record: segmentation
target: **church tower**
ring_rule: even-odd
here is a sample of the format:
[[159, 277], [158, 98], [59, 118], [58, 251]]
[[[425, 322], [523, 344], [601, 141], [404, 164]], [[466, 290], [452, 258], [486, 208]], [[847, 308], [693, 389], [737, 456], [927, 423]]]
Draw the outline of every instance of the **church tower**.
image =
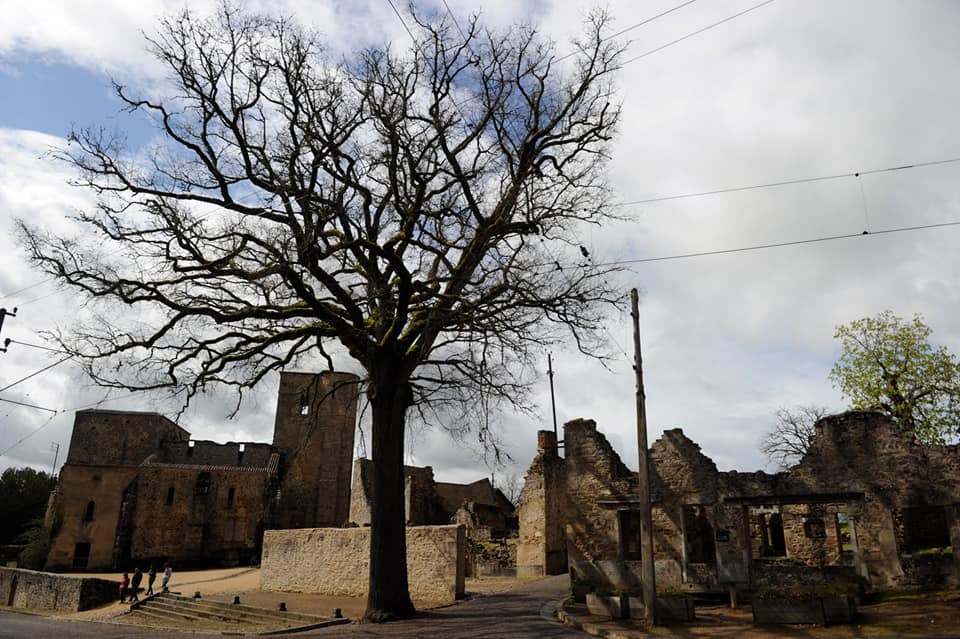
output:
[[273, 444], [281, 453], [280, 498], [273, 526], [279, 528], [338, 527], [347, 523], [349, 515], [351, 472], [358, 398], [358, 376], [349, 373], [325, 372], [318, 374], [281, 372]]

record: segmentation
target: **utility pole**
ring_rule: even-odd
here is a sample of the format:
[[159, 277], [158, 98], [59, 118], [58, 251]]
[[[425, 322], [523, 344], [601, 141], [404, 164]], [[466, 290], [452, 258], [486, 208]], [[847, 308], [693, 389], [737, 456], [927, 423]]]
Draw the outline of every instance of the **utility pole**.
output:
[[51, 449], [54, 453], [54, 459], [53, 464], [51, 470], [51, 476], [54, 477], [56, 476], [56, 466], [58, 458], [60, 444], [57, 442], [51, 442]]
[[554, 382], [553, 380], [554, 374], [552, 367], [552, 355], [548, 352], [548, 373], [550, 385], [550, 390], [552, 411], [553, 427], [555, 437], [558, 437], [558, 433], [556, 413], [555, 403]]
[[[8, 312], [6, 308], [0, 308], [0, 333], [2, 333], [2, 329], [5, 317], [8, 315], [12, 317], [16, 317], [16, 313], [18, 309], [15, 307], [12, 312]], [[7, 338], [3, 342], [2, 348], [0, 348], [0, 352], [6, 352], [12, 339]]]
[[649, 473], [649, 465], [647, 441], [647, 430], [640, 336], [639, 327], [638, 292], [634, 287], [631, 292], [634, 346], [635, 351], [636, 399], [638, 453], [638, 488], [641, 546], [641, 576], [645, 618], [656, 625], [656, 592], [653, 550], [653, 536]]

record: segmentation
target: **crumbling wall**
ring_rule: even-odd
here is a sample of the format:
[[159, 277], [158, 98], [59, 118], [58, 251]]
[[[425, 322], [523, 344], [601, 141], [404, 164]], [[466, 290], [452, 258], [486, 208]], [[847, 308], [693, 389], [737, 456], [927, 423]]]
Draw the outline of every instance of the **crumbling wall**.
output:
[[518, 505], [519, 535], [517, 546], [517, 573], [519, 577], [534, 577], [567, 572], [567, 551], [564, 525], [568, 517], [565, 510], [563, 461], [558, 457], [556, 437], [552, 431], [539, 431], [538, 436], [538, 453], [527, 472]]
[[[266, 590], [313, 593], [331, 596], [365, 597], [368, 585], [370, 530], [366, 528], [327, 529], [272, 530], [265, 533], [261, 569], [261, 587]], [[463, 526], [407, 526], [407, 557], [409, 588], [412, 599], [419, 604], [437, 604], [452, 603], [464, 594], [465, 539]]]
[[45, 572], [0, 567], [0, 604], [16, 608], [62, 612], [76, 612], [96, 607], [115, 599], [119, 593], [119, 582], [103, 579], [74, 577]]

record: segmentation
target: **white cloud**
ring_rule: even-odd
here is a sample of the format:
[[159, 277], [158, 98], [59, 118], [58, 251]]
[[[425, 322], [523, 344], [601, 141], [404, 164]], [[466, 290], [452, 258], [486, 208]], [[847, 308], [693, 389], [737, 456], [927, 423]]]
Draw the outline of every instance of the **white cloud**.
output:
[[[954, 2], [849, 2], [822, 7], [783, 0], [627, 66], [622, 72], [623, 122], [611, 169], [611, 181], [623, 200], [848, 172], [960, 156], [960, 86], [955, 81], [955, 61], [960, 58], [960, 12]], [[756, 446], [777, 407], [801, 403], [843, 406], [827, 375], [836, 354], [834, 326], [888, 308], [907, 316], [921, 311], [933, 327], [935, 340], [960, 353], [957, 241], [960, 227], [887, 234], [749, 252], [634, 265], [622, 276], [623, 289], [642, 288], [641, 316], [651, 440], [664, 428], [681, 427], [723, 468], [751, 470], [765, 464]], [[807, 239], [824, 236], [960, 220], [960, 163], [863, 176], [867, 215], [856, 178], [628, 207], [632, 221], [589, 232], [590, 252], [600, 259], [659, 256]], [[139, 30], [152, 30], [157, 15], [180, 8], [179, 2], [144, 3], [7, 2], [0, 5], [0, 55], [52, 56], [94, 69], [127, 73], [151, 85], [159, 75], [144, 51]], [[629, 316], [612, 318], [609, 329], [629, 357], [617, 356], [608, 370], [573, 353], [555, 353], [558, 417], [593, 417], [633, 468], [636, 461]], [[58, 140], [26, 132], [0, 131], [0, 207], [54, 225], [87, 196], [65, 186], [64, 170], [36, 157]], [[330, 36], [335, 51], [387, 37], [405, 49], [408, 36], [385, 2], [317, 3], [292, 0], [280, 6]], [[259, 391], [234, 423], [223, 420], [229, 397], [203, 399], [183, 417], [186, 427], [202, 438], [269, 440], [272, 427], [273, 387]], [[524, 18], [536, 19], [564, 52], [585, 11], [577, 3], [450, 2], [460, 19], [480, 7], [484, 18], [500, 25]], [[629, 58], [747, 7], [750, 2], [700, 2], [632, 33]], [[489, 473], [471, 449], [451, 447], [444, 436], [430, 432], [415, 438], [411, 461], [432, 466], [441, 480], [471, 480]], [[545, 376], [540, 390], [541, 421], [504, 415], [504, 437], [522, 470], [533, 454], [536, 430], [551, 427]], [[59, 406], [98, 399], [95, 390], [73, 391], [78, 381], [59, 368], [23, 388], [38, 403]], [[3, 332], [36, 340], [24, 327], [43, 328], [70, 314], [70, 299], [55, 296], [28, 306]], [[46, 463], [49, 440], [68, 437], [69, 419], [62, 415], [18, 451], [17, 462]], [[4, 427], [0, 447], [43, 423], [44, 415], [0, 405]], [[39, 280], [19, 257], [5, 257], [0, 272], [0, 294]], [[4, 357], [3, 380], [33, 371], [49, 359], [20, 347]], [[610, 4], [620, 29], [672, 5], [664, 2]], [[10, 305], [51, 291], [44, 285], [0, 304]], [[0, 255], [18, 255], [7, 234], [0, 242]]]

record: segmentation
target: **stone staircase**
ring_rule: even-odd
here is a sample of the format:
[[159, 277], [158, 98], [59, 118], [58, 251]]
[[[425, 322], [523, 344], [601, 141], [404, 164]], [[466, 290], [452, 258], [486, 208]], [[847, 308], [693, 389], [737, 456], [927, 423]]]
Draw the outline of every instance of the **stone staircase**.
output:
[[239, 604], [231, 604], [187, 597], [174, 593], [160, 593], [134, 603], [128, 613], [117, 619], [118, 623], [187, 630], [252, 633], [288, 632], [295, 629], [304, 630], [350, 622], [346, 619], [334, 619], [299, 613], [260, 608]]

